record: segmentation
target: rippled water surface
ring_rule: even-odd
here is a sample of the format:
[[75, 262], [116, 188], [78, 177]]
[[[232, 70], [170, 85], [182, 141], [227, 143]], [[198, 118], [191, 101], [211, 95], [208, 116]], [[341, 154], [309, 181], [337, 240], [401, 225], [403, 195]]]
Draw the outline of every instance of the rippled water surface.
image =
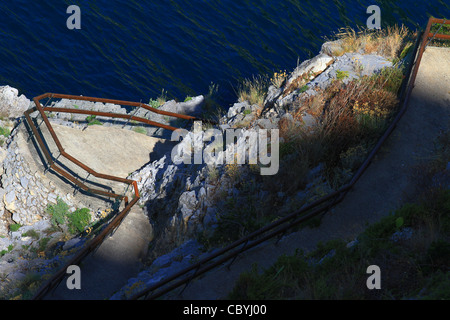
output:
[[[13, 0], [0, 2], [0, 85], [8, 84], [17, 88], [29, 98], [45, 92], [54, 92], [148, 102], [148, 98], [156, 98], [164, 88], [170, 97], [182, 100], [187, 96], [206, 93], [211, 82], [219, 85], [219, 93], [224, 105], [235, 100], [234, 90], [240, 80], [258, 74], [269, 74], [281, 70], [292, 70], [299, 62], [317, 54], [325, 36], [330, 36], [341, 27], [364, 25], [367, 19], [366, 8], [373, 3], [381, 7], [383, 26], [402, 23], [413, 29], [424, 26], [430, 14], [437, 17], [450, 16], [450, 2], [441, 0], [419, 1], [385, 1], [273, 0], [233, 0], [145, 1], [123, 0], [117, 1], [95, 0], [65, 1], [31, 1]], [[65, 12], [70, 4], [78, 5], [81, 10], [81, 30], [69, 30], [66, 26], [66, 21], [70, 15]]]

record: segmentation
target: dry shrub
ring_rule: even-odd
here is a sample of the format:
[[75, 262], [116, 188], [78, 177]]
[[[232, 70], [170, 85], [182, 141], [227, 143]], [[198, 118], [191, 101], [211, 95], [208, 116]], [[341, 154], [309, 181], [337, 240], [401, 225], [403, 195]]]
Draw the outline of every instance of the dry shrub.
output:
[[[325, 162], [330, 179], [332, 179], [335, 172], [334, 168], [342, 166], [342, 153], [361, 144], [365, 148], [375, 142], [385, 129], [390, 116], [397, 110], [398, 100], [395, 92], [401, 84], [402, 74], [398, 69], [388, 69], [374, 76], [351, 81], [346, 84], [342, 81], [335, 81], [326, 88], [318, 91], [316, 95], [302, 98], [293, 117], [300, 120], [304, 111], [316, 117], [318, 125], [309, 136], [309, 140], [321, 145], [320, 151], [307, 148], [296, 140], [296, 148], [303, 148], [304, 152], [310, 152], [314, 154], [307, 157], [311, 166], [315, 166], [313, 162]], [[286, 136], [294, 136], [285, 123], [281, 132]], [[305, 132], [296, 137], [304, 139]]]
[[323, 118], [321, 131], [323, 135], [323, 139], [327, 152], [326, 162], [329, 169], [338, 166], [340, 163], [340, 155], [343, 151], [361, 142], [360, 136], [362, 135], [359, 124], [349, 108], [341, 107], [337, 108], [334, 106], [326, 112]]
[[273, 76], [270, 80], [270, 84], [276, 87], [276, 88], [280, 88], [284, 83], [287, 78], [288, 75], [287, 75], [286, 71], [281, 71], [279, 72], [275, 72]]
[[400, 27], [396, 25], [379, 30], [370, 30], [366, 28], [360, 28], [356, 31], [349, 27], [340, 29], [339, 33], [336, 34], [337, 38], [341, 41], [341, 48], [340, 52], [333, 52], [337, 55], [341, 55], [347, 52], [357, 52], [361, 50], [368, 54], [375, 53], [390, 58], [396, 58], [399, 54], [405, 45], [405, 41], [410, 35], [409, 30], [403, 25]]
[[315, 78], [323, 72], [314, 72], [310, 71], [301, 75], [295, 79], [284, 89], [283, 93], [283, 97], [287, 96], [288, 95], [298, 89], [300, 89], [313, 79]]
[[252, 105], [258, 105], [263, 108], [265, 98], [267, 91], [269, 83], [268, 77], [259, 76], [255, 76], [251, 79], [245, 79], [240, 86], [238, 90], [238, 97], [239, 101], [243, 102], [244, 101], [248, 101]]
[[285, 139], [283, 140], [287, 141], [291, 140], [293, 136], [297, 135], [298, 131], [298, 129], [296, 123], [292, 120], [286, 117], [284, 117], [279, 120], [278, 124], [279, 130], [279, 137]]
[[284, 118], [279, 121], [279, 132], [283, 142], [280, 142], [280, 169], [276, 176], [272, 176], [264, 181], [266, 190], [276, 191], [282, 191], [290, 194], [294, 193], [298, 190], [305, 188], [307, 181], [307, 176], [311, 168], [317, 166], [324, 158], [324, 145], [322, 133], [323, 132], [319, 131], [312, 133], [302, 127], [297, 125], [294, 121]]

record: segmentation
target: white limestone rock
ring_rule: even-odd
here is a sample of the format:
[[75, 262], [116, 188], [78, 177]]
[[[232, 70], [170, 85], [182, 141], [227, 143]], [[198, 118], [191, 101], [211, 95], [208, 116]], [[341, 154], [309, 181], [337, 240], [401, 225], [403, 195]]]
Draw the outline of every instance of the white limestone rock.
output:
[[23, 95], [18, 96], [20, 95], [17, 89], [7, 85], [0, 87], [0, 116], [11, 118], [21, 117], [25, 111], [29, 109], [31, 105], [31, 101]]

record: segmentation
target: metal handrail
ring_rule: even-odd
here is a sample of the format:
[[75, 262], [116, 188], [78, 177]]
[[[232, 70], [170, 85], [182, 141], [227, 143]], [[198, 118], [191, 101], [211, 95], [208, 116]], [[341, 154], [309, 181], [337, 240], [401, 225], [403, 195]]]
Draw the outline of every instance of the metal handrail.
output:
[[[58, 271], [45, 283], [40, 287], [33, 297], [33, 300], [41, 299], [49, 292], [59, 284], [66, 275], [66, 271], [69, 266], [79, 264], [86, 256], [97, 248], [111, 232], [117, 228], [132, 208], [140, 198], [137, 182], [133, 180], [102, 174], [97, 172], [66, 152], [45, 113], [46, 111], [55, 112], [78, 113], [116, 118], [125, 118], [171, 130], [176, 130], [177, 128], [169, 126], [143, 118], [112, 113], [64, 108], [54, 108], [40, 105], [40, 100], [47, 98], [55, 98], [79, 100], [117, 104], [144, 108], [152, 112], [163, 115], [175, 117], [188, 120], [205, 120], [190, 116], [155, 109], [149, 106], [139, 103], [117, 100], [50, 93], [47, 93], [36, 97], [33, 100], [36, 106], [26, 111], [24, 114], [26, 121], [30, 127], [34, 136], [48, 163], [49, 167], [87, 192], [111, 197], [125, 201], [125, 207], [103, 230], [100, 234], [95, 237], [79, 252]], [[134, 196], [131, 202], [128, 202], [128, 197], [101, 190], [90, 188], [67, 171], [59, 167], [52, 158], [50, 149], [44, 142], [32, 120], [30, 114], [36, 111], [38, 110], [52, 138], [56, 145], [60, 155], [86, 171], [91, 175], [103, 179], [124, 183], [132, 186], [134, 190]]]

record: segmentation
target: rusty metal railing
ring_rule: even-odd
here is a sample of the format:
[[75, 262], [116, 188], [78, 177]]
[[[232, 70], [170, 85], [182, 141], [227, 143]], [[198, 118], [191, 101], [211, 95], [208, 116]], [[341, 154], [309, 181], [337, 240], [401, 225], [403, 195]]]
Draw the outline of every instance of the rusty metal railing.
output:
[[[450, 24], [450, 20], [433, 18], [429, 18], [426, 28], [424, 32], [424, 37], [421, 45], [419, 51], [418, 58], [416, 64], [420, 65], [421, 60], [426, 47], [430, 42], [433, 39], [435, 39], [450, 40], [450, 35], [444, 34], [439, 34], [440, 29], [434, 33], [431, 33], [431, 28], [433, 24], [441, 24], [441, 26], [445, 24]], [[413, 84], [415, 81], [416, 75], [417, 77], [418, 68], [416, 68], [413, 72], [411, 80]]]
[[[207, 120], [201, 119], [191, 116], [156, 109], [141, 103], [117, 100], [97, 98], [51, 93], [47, 93], [33, 98], [35, 106], [24, 113], [26, 122], [31, 129], [31, 132], [43, 154], [47, 162], [48, 170], [53, 170], [86, 192], [91, 194], [95, 194], [124, 201], [125, 205], [124, 209], [119, 213], [115, 217], [108, 225], [69, 261], [47, 281], [40, 287], [33, 297], [33, 300], [41, 299], [60, 283], [66, 275], [66, 271], [69, 266], [79, 264], [86, 256], [97, 248], [111, 232], [117, 228], [132, 208], [140, 198], [137, 182], [133, 180], [100, 173], [94, 170], [66, 152], [51, 124], [45, 112], [73, 113], [125, 119], [129, 121], [135, 121], [173, 131], [178, 128], [132, 115], [68, 108], [64, 108], [41, 106], [40, 100], [47, 98], [79, 100], [94, 102], [111, 103], [117, 105], [142, 108], [157, 114], [174, 117], [192, 121], [197, 120], [209, 122]], [[57, 147], [60, 155], [88, 173], [88, 174], [98, 178], [122, 183], [133, 187], [134, 191], [134, 195], [131, 203], [126, 195], [121, 195], [111, 192], [89, 187], [85, 183], [85, 181], [81, 181], [70, 171], [57, 164], [48, 145], [44, 142], [44, 138], [40, 133], [31, 116], [35, 111], [38, 111], [50, 134], [51, 138]]]
[[[406, 71], [406, 75], [399, 92], [400, 102], [401, 107], [396, 116], [359, 169], [354, 175], [349, 183], [338, 190], [312, 203], [307, 206], [280, 219], [242, 238], [206, 257], [194, 264], [146, 288], [130, 297], [130, 300], [144, 299], [151, 300], [159, 298], [168, 293], [183, 286], [180, 295], [193, 279], [221, 265], [230, 260], [228, 267], [234, 262], [238, 255], [270, 239], [284, 235], [288, 230], [317, 216], [324, 213], [342, 201], [367, 169], [381, 147], [393, 131], [406, 111], [424, 50], [425, 50], [428, 40], [433, 38], [450, 39], [449, 36], [436, 33], [431, 35], [430, 31], [431, 25], [435, 23], [449, 23], [442, 19], [438, 19], [430, 18], [425, 32], [418, 32], [418, 33], [413, 49], [412, 59], [409, 63]], [[420, 50], [418, 51], [420, 42], [421, 43]]]

